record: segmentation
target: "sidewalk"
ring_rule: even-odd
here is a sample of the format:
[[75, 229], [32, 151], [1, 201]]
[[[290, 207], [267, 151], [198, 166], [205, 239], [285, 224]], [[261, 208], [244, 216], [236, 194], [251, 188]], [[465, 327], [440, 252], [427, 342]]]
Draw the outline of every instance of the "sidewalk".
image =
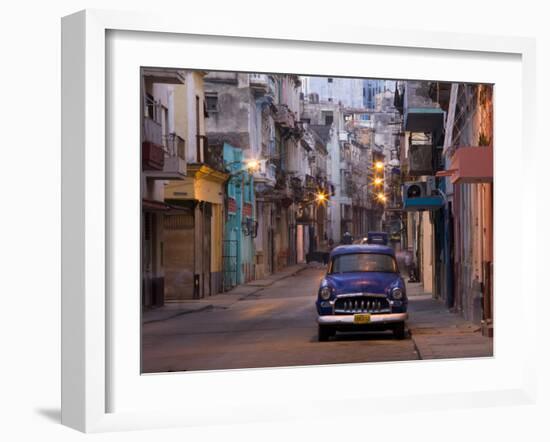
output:
[[239, 285], [228, 291], [199, 299], [176, 301], [178, 302], [168, 302], [162, 307], [146, 309], [142, 310], [142, 323], [145, 324], [168, 320], [183, 315], [217, 308], [226, 309], [237, 302], [255, 294], [272, 285], [278, 281], [297, 274], [308, 267], [308, 264], [297, 264], [286, 268], [261, 280], [254, 280], [244, 284]]
[[450, 312], [442, 301], [433, 299], [431, 294], [424, 292], [421, 283], [407, 283], [407, 291], [409, 299], [409, 319], [407, 323], [410, 334], [421, 359], [437, 359], [493, 356], [493, 338], [482, 336], [480, 327], [467, 321], [457, 314]]

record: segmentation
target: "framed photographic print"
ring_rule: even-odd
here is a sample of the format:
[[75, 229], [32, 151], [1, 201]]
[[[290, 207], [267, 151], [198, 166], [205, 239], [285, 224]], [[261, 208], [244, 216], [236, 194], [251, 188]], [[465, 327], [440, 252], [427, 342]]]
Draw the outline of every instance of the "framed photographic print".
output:
[[[345, 28], [327, 34], [315, 26], [289, 30], [220, 27], [201, 22], [181, 24], [176, 18], [102, 11], [85, 11], [63, 18], [63, 232], [62, 423], [85, 432], [313, 418], [329, 407], [333, 419], [359, 418], [371, 414], [532, 403], [535, 387], [533, 341], [536, 326], [531, 310], [536, 294], [528, 260], [535, 246], [526, 233], [534, 219], [534, 195], [524, 183], [532, 149], [532, 109], [526, 105], [534, 97], [534, 43], [529, 39]], [[509, 201], [520, 202], [520, 228], [509, 218]]]

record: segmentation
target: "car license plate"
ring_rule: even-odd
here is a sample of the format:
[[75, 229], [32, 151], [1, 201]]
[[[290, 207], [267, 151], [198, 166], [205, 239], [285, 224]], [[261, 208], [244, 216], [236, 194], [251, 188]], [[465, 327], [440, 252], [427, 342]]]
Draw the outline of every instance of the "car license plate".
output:
[[355, 314], [354, 317], [354, 323], [357, 324], [362, 324], [369, 323], [370, 321], [370, 314]]

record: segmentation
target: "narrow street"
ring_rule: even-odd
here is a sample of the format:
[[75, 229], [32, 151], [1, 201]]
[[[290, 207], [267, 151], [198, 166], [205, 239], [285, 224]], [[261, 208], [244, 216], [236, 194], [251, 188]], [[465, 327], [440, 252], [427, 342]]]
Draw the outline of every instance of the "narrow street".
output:
[[325, 270], [324, 266], [313, 264], [299, 268], [293, 273], [285, 274], [280, 280], [262, 281], [238, 287], [230, 292], [195, 301], [168, 304], [162, 308], [144, 311], [142, 335], [143, 342], [142, 373], [176, 371], [205, 370], [333, 364], [341, 363], [395, 361], [442, 358], [492, 356], [492, 339], [481, 336], [479, 328], [449, 312], [442, 303], [423, 293], [421, 284], [409, 284], [409, 334], [405, 340], [395, 340], [390, 332], [376, 332], [356, 334], [338, 334], [335, 339], [328, 342], [318, 342], [315, 305], [316, 292]]

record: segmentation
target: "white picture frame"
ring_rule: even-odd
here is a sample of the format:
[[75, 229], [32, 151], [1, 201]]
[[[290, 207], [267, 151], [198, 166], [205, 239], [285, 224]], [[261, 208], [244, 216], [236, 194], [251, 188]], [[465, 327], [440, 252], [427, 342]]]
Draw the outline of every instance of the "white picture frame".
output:
[[[299, 395], [314, 392], [314, 384], [287, 391], [288, 407], [281, 406], [282, 397], [260, 407], [253, 401], [261, 392], [256, 388], [275, 376], [294, 382], [301, 369], [235, 370], [221, 374], [204, 372], [192, 379], [198, 385], [212, 384], [223, 388], [228, 376], [250, 386], [249, 392], [239, 397], [231, 396], [233, 410], [223, 411], [223, 407], [207, 416], [200, 404], [194, 414], [168, 406], [113, 411], [109, 396], [113, 388], [112, 375], [114, 357], [110, 337], [114, 319], [109, 292], [112, 288], [110, 245], [117, 230], [109, 228], [113, 201], [109, 182], [112, 167], [109, 163], [107, 119], [113, 117], [107, 107], [110, 77], [106, 77], [108, 49], [107, 33], [143, 32], [156, 37], [192, 36], [195, 40], [224, 37], [262, 43], [267, 42], [274, 48], [284, 48], [305, 43], [336, 51], [352, 50], [358, 48], [399, 49], [404, 54], [415, 51], [435, 57], [447, 54], [468, 54], [481, 62], [484, 55], [495, 54], [515, 60], [521, 68], [520, 101], [521, 123], [510, 136], [521, 144], [520, 156], [523, 164], [518, 174], [528, 174], [528, 165], [534, 157], [534, 107], [529, 106], [535, 98], [535, 45], [532, 39], [522, 38], [341, 27], [322, 27], [278, 28], [265, 23], [252, 23], [247, 27], [196, 20], [183, 23], [176, 17], [139, 13], [87, 10], [62, 18], [62, 377], [62, 424], [86, 432], [206, 425], [210, 422], [239, 423], [313, 417], [330, 402], [337, 401], [343, 414], [387, 413], [391, 411], [407, 412], [413, 402], [416, 410], [448, 409], [509, 404], [534, 404], [536, 388], [536, 360], [534, 339], [526, 339], [518, 364], [514, 365], [510, 382], [496, 382], [486, 388], [458, 385], [453, 392], [433, 390], [421, 396], [417, 392], [392, 390], [385, 394], [376, 393], [376, 406], [363, 402], [364, 393], [360, 391], [355, 395], [312, 395], [299, 402]], [[439, 361], [421, 364], [397, 363], [384, 365], [389, 372], [404, 366], [412, 374], [438, 363], [452, 371], [476, 370], [484, 364], [488, 367], [495, 361]], [[522, 201], [520, 237], [525, 238], [526, 230], [536, 218], [536, 194], [524, 184], [510, 191]], [[537, 301], [535, 281], [530, 279], [521, 286], [520, 317], [528, 317], [528, 306]], [[337, 370], [352, 377], [366, 366], [353, 364], [349, 366], [307, 368], [309, 377], [332, 375]], [[510, 336], [506, 331], [507, 300], [500, 301], [496, 290], [496, 338]], [[536, 254], [535, 243], [523, 240], [513, 249], [523, 257]], [[495, 240], [496, 283], [500, 274], [498, 258], [508, 252], [499, 247], [498, 236]], [[496, 160], [495, 184], [506, 186], [505, 180], [499, 181], [499, 170], [505, 170], [504, 161]], [[534, 337], [537, 322], [531, 321], [522, 332], [523, 336]], [[177, 375], [160, 376], [164, 384], [183, 382]], [[495, 347], [495, 360], [508, 354], [504, 343]], [[505, 141], [500, 138], [496, 127], [496, 146], [505, 145]], [[189, 400], [199, 399], [197, 392], [190, 391]], [[241, 60], [242, 70], [254, 69]], [[128, 378], [139, 376], [139, 372], [127, 372]], [[528, 271], [523, 258], [520, 273]], [[499, 107], [497, 95], [495, 111], [498, 119]]]

